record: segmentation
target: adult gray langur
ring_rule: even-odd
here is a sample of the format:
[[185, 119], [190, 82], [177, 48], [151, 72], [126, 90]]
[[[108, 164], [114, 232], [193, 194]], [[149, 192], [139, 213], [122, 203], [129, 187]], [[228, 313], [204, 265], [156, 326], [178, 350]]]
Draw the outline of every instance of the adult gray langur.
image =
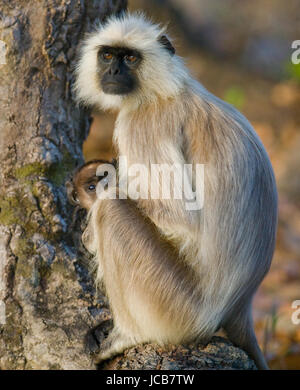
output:
[[[150, 22], [141, 14], [125, 14], [118, 17], [111, 17], [84, 40], [77, 66], [75, 88], [79, 103], [107, 110], [118, 110], [118, 115], [114, 131], [114, 143], [119, 155], [127, 157], [128, 165], [139, 163], [150, 169], [151, 164], [204, 164], [204, 207], [199, 210], [187, 210], [184, 199], [96, 199], [89, 211], [89, 221], [84, 237], [85, 246], [94, 254], [98, 269], [97, 278], [103, 280], [114, 317], [114, 329], [101, 346], [97, 360], [102, 361], [137, 343], [151, 342], [176, 344], [194, 341], [207, 342], [218, 329], [223, 328], [232, 342], [247, 351], [259, 368], [268, 368], [258, 345], [253, 326], [251, 310], [253, 296], [269, 268], [274, 250], [277, 220], [277, 192], [273, 171], [265, 149], [247, 119], [233, 107], [213, 95], [191, 77], [183, 62], [177, 55], [163, 28]], [[147, 193], [149, 177], [140, 182]], [[190, 185], [193, 190], [196, 178], [193, 173]]]

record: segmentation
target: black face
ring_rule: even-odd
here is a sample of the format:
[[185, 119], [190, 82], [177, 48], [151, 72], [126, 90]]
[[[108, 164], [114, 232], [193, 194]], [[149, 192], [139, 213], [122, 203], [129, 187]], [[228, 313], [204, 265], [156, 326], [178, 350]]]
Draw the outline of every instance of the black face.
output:
[[100, 77], [101, 87], [104, 93], [115, 95], [123, 95], [128, 94], [137, 88], [137, 82], [136, 71], [142, 60], [142, 56], [138, 51], [127, 48], [117, 47], [102, 46], [98, 53], [98, 60], [100, 67]]

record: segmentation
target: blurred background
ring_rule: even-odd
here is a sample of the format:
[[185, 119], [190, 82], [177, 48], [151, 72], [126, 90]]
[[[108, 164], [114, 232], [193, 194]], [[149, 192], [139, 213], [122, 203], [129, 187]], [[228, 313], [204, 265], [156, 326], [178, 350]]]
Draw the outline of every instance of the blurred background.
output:
[[[295, 311], [292, 307], [293, 301], [300, 300], [300, 125], [300, 66], [291, 63], [292, 45], [293, 40], [300, 40], [300, 0], [242, 0], [129, 0], [131, 10], [141, 9], [156, 22], [167, 24], [169, 34], [173, 38], [178, 54], [184, 57], [193, 75], [208, 89], [219, 97], [234, 105], [250, 120], [265, 146], [273, 164], [279, 191], [279, 224], [276, 250], [271, 269], [255, 297], [254, 304], [254, 317], [257, 336], [271, 368], [276, 369], [300, 369], [300, 325], [293, 324], [291, 317]], [[93, 112], [94, 119], [89, 136], [84, 144], [83, 152], [87, 161], [94, 158], [111, 158], [114, 154], [111, 141], [115, 115]]]

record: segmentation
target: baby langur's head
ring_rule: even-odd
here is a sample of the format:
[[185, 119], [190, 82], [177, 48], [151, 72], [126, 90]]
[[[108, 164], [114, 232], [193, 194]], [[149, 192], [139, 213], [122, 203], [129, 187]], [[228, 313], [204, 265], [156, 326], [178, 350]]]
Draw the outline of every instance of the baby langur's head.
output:
[[104, 160], [93, 160], [79, 167], [75, 172], [72, 179], [66, 183], [68, 198], [71, 204], [89, 210], [97, 198], [96, 188], [98, 183], [101, 181], [104, 187], [108, 185], [108, 172], [104, 170], [99, 174], [99, 168], [104, 164], [108, 164], [112, 166], [116, 169], [116, 161], [114, 160], [111, 162]]

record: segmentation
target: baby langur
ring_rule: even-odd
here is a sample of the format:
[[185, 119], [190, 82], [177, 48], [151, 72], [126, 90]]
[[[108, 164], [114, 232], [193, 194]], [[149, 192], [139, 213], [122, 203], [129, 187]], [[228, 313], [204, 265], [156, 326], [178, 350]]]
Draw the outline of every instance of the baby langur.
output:
[[[194, 341], [207, 342], [219, 328], [223, 328], [232, 342], [243, 349], [252, 357], [259, 368], [268, 368], [257, 342], [252, 321], [252, 300], [255, 292], [269, 269], [274, 251], [277, 221], [277, 191], [272, 167], [263, 145], [247, 119], [232, 106], [213, 95], [191, 76], [166, 35], [165, 29], [152, 23], [140, 14], [127, 14], [120, 17], [112, 17], [84, 40], [76, 72], [76, 90], [78, 101], [84, 104], [118, 112], [114, 134], [114, 144], [119, 156], [119, 186], [122, 196], [118, 199], [96, 199], [92, 206], [90, 200], [82, 202], [90, 208], [87, 228], [83, 236], [85, 246], [94, 256], [98, 267], [97, 280], [103, 281], [113, 313], [114, 329], [100, 348], [98, 360], [106, 359], [137, 343], [151, 342], [176, 344]], [[148, 185], [154, 178], [159, 191], [164, 183], [151, 172], [152, 166], [183, 167], [204, 164], [204, 185], [197, 188], [199, 174], [191, 172], [183, 177], [190, 193], [197, 191], [204, 194], [204, 208], [188, 208], [184, 197], [152, 197]], [[123, 191], [134, 186], [136, 178], [128, 174], [120, 158], [126, 156], [128, 168], [138, 165], [145, 168], [139, 182], [141, 196], [123, 196]]]
[[85, 209], [89, 211], [92, 206], [97, 198], [96, 187], [97, 189], [97, 184], [101, 181], [104, 188], [108, 185], [108, 172], [106, 171], [97, 175], [97, 169], [104, 164], [108, 164], [113, 166], [116, 170], [116, 160], [109, 161], [103, 160], [97, 159], [99, 160], [92, 160], [84, 164], [75, 170], [72, 178], [66, 183], [68, 199], [73, 206], [78, 206]]
[[[168, 241], [163, 239], [152, 221], [141, 214], [134, 202], [119, 198], [119, 188], [112, 188], [117, 194], [117, 199], [109, 199], [101, 200], [97, 212], [96, 222], [99, 234], [96, 240], [104, 243], [106, 240], [108, 245], [103, 246], [102, 266], [105, 274], [101, 276], [104, 280], [115, 324], [118, 324], [119, 318], [123, 316], [131, 316], [127, 306], [129, 302], [124, 302], [123, 313], [120, 312], [120, 303], [124, 300], [130, 299], [130, 294], [123, 295], [123, 291], [127, 288], [135, 295], [143, 294], [143, 290], [152, 290], [152, 303], [148, 302], [148, 313], [151, 317], [153, 329], [157, 326], [156, 322], [169, 324], [172, 319], [172, 313], [171, 309], [173, 297], [168, 289], [163, 290], [161, 285], [162, 281], [159, 277], [155, 280], [146, 277], [150, 264], [156, 267], [156, 272], [169, 274], [168, 279], [169, 288], [175, 289], [182, 288], [182, 294], [177, 299], [177, 304], [180, 305], [181, 327], [186, 327], [189, 332], [189, 320], [187, 315], [190, 309], [190, 305], [197, 305], [197, 299], [200, 284], [197, 276], [181, 260], [177, 249]], [[93, 160], [78, 168], [73, 177], [72, 184], [68, 184], [69, 197], [72, 204], [77, 205], [89, 211], [96, 206], [97, 200], [96, 187], [100, 180], [102, 184], [109, 176], [97, 176], [97, 172], [102, 165], [111, 163], [101, 160]], [[136, 327], [136, 341], [130, 335], [127, 340], [119, 331], [116, 325], [110, 335], [101, 345], [101, 361], [111, 356], [110, 347], [116, 343], [121, 350], [140, 341], [140, 329]], [[126, 263], [122, 264], [124, 256], [128, 256], [135, 264], [134, 268], [130, 267], [126, 270]], [[125, 213], [128, 224], [125, 232], [120, 229], [119, 222], [123, 222], [122, 213]], [[94, 348], [90, 335], [97, 332], [97, 327], [88, 333], [86, 340], [90, 348]], [[89, 234], [91, 230], [91, 225], [83, 236], [83, 242], [89, 247]], [[178, 322], [170, 326], [166, 333], [178, 332]], [[144, 275], [143, 286], [139, 286], [134, 283], [139, 280], [140, 275]], [[152, 239], [151, 245], [143, 240], [148, 238]], [[110, 255], [114, 256], [113, 266], [110, 263]], [[117, 287], [115, 284], [114, 277], [120, 281]], [[114, 245], [114, 239], [118, 240], [118, 245]], [[115, 160], [112, 164], [116, 168]], [[109, 222], [105, 220], [109, 217]]]

